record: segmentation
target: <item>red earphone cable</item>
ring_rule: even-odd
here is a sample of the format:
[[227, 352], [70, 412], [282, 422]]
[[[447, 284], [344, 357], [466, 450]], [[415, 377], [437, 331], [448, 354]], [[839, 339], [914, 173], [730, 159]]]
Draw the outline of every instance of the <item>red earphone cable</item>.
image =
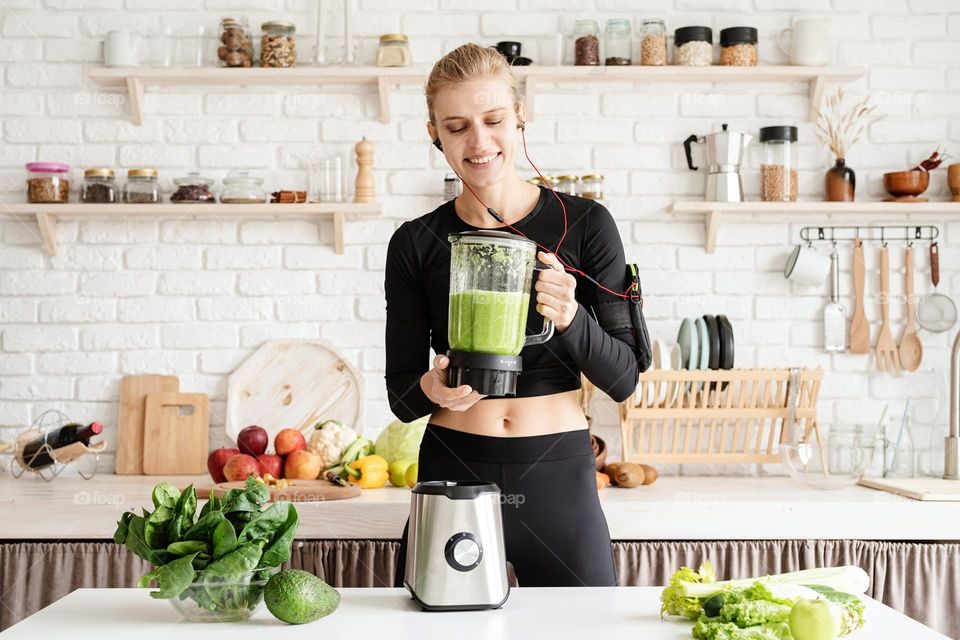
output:
[[[563, 267], [567, 270], [580, 275], [600, 289], [615, 296], [625, 299], [631, 299], [637, 295], [636, 286], [632, 285], [626, 292], [622, 293], [609, 289], [582, 271], [571, 266], [564, 262], [560, 256], [559, 251], [567, 233], [568, 227], [567, 214], [565, 206], [550, 183], [542, 174], [539, 169], [531, 159], [528, 152], [525, 137], [525, 128], [521, 125], [521, 134], [525, 156], [540, 178], [542, 183], [546, 185], [561, 206], [564, 225], [561, 237], [553, 251], [528, 237], [522, 232], [500, 218], [497, 219], [515, 233], [535, 243], [537, 247], [546, 252], [554, 254]], [[462, 177], [454, 170], [458, 177], [480, 204], [489, 211], [493, 212]]]

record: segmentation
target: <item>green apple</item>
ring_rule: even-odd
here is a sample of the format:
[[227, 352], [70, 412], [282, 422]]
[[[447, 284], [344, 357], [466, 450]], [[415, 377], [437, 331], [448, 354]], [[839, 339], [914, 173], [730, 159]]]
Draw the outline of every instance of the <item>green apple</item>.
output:
[[417, 482], [418, 472], [418, 463], [412, 463], [407, 469], [405, 475], [406, 485], [411, 488], [413, 488]]
[[839, 612], [829, 601], [822, 599], [801, 599], [792, 606], [789, 617], [789, 625], [791, 633], [796, 640], [833, 640], [840, 636], [841, 624]]
[[399, 460], [389, 465], [388, 469], [390, 481], [393, 486], [400, 487], [406, 486], [406, 480], [405, 482], [406, 473], [409, 467], [415, 463], [409, 460]]

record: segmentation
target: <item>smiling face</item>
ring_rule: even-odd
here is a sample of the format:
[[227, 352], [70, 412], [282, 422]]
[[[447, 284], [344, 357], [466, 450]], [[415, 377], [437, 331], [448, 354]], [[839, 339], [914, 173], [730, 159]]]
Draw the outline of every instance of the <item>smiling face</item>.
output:
[[481, 79], [450, 85], [438, 92], [433, 102], [435, 124], [428, 122], [427, 127], [432, 139], [440, 138], [448, 164], [474, 188], [490, 187], [515, 174], [515, 160], [518, 144], [519, 131], [517, 127], [519, 118], [513, 90], [507, 83], [494, 77]]

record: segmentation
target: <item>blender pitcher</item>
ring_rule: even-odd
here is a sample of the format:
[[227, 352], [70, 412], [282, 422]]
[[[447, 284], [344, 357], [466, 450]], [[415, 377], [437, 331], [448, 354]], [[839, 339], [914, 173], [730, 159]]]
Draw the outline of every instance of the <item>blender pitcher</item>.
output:
[[543, 329], [539, 334], [526, 336], [526, 327], [533, 271], [549, 268], [536, 260], [536, 246], [533, 241], [505, 232], [480, 230], [449, 235], [451, 255], [448, 327], [449, 359], [447, 382], [451, 389], [466, 383], [483, 395], [503, 396], [516, 394], [516, 379], [522, 370], [520, 353], [523, 347], [547, 342], [554, 334], [554, 323], [544, 317]]

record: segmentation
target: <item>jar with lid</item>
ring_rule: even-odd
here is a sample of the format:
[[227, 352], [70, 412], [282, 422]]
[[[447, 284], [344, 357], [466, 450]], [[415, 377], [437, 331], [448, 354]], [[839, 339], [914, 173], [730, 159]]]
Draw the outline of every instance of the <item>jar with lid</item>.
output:
[[667, 41], [664, 21], [659, 19], [644, 19], [641, 24], [640, 37], [640, 44], [641, 64], [648, 66], [663, 66], [667, 64]]
[[68, 164], [52, 162], [32, 162], [25, 165], [28, 173], [26, 183], [26, 196], [29, 203], [66, 203], [69, 199], [69, 188], [70, 184], [67, 174], [71, 168]]
[[221, 18], [218, 52], [218, 66], [233, 67], [251, 67], [253, 62], [253, 42], [248, 20], [244, 15], [236, 18], [226, 17]]
[[412, 62], [412, 57], [409, 49], [407, 36], [403, 34], [385, 34], [380, 36], [376, 57], [376, 66], [381, 67], [403, 67], [410, 66]]
[[186, 176], [174, 179], [173, 181], [177, 188], [170, 198], [170, 202], [183, 203], [216, 203], [216, 198], [210, 187], [215, 183], [213, 179], [202, 177], [198, 172], [193, 172], [188, 172]]
[[81, 186], [80, 195], [81, 202], [88, 203], [114, 203], [119, 202], [119, 195], [113, 169], [103, 167], [101, 168], [91, 168], [84, 171], [84, 181]]
[[597, 22], [591, 19], [584, 19], [582, 20], [577, 20], [574, 27], [574, 36], [575, 65], [580, 66], [595, 66], [600, 64], [599, 38], [598, 36], [599, 30]]
[[721, 30], [720, 35], [720, 64], [727, 66], [757, 66], [757, 49], [758, 33], [756, 28], [750, 27], [732, 27]]
[[263, 179], [249, 174], [246, 170], [230, 173], [223, 181], [224, 187], [220, 197], [221, 203], [240, 204], [266, 203], [268, 197], [262, 186]]
[[771, 126], [761, 128], [759, 132], [759, 141], [761, 148], [761, 189], [763, 201], [780, 202], [793, 202], [797, 200], [798, 188], [798, 163], [797, 126]]
[[557, 179], [553, 176], [545, 175], [543, 180], [539, 176], [535, 176], [528, 179], [527, 182], [535, 186], [547, 188], [549, 189], [552, 186], [556, 185]]
[[584, 198], [595, 200], [600, 200], [604, 198], [604, 176], [600, 174], [589, 174], [581, 176], [581, 181], [580, 196]]
[[605, 51], [605, 66], [626, 66], [632, 64], [631, 53], [631, 30], [630, 21], [623, 19], [611, 19], [607, 21], [604, 37]]
[[578, 195], [578, 177], [575, 175], [560, 175], [562, 176], [557, 176], [556, 191], [574, 196]]
[[271, 21], [262, 23], [261, 28], [262, 33], [261, 40], [261, 67], [276, 67], [281, 68], [294, 67], [296, 63], [295, 32], [296, 28], [293, 23], [284, 21]]
[[674, 41], [674, 63], [683, 66], [711, 66], [713, 59], [712, 29], [704, 26], [689, 26], [675, 30]]
[[161, 192], [157, 177], [157, 169], [149, 168], [128, 169], [127, 182], [123, 185], [122, 198], [124, 203], [138, 204], [147, 203], [161, 203]]

